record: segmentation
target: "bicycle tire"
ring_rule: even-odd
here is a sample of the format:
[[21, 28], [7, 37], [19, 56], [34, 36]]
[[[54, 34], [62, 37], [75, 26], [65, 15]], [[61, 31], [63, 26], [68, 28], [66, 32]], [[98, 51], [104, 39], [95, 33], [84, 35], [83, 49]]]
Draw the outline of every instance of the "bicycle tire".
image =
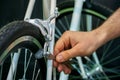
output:
[[[106, 76], [107, 74], [107, 78], [103, 77], [103, 74], [101, 78], [100, 76], [99, 78], [100, 74], [94, 75], [91, 77], [90, 76], [90, 80], [110, 80], [108, 79], [112, 80], [117, 79], [120, 77], [120, 73], [119, 69], [120, 69], [119, 63], [120, 65], [119, 59], [120, 61], [119, 54], [120, 56], [119, 51], [119, 47], [120, 49], [119, 44], [120, 42], [119, 41], [120, 39], [118, 38], [116, 39], [115, 39], [111, 41], [110, 41], [101, 47], [96, 51], [99, 58], [100, 59], [102, 59], [100, 63], [101, 63], [101, 64], [104, 69], [103, 69], [105, 73]], [[66, 0], [64, 1], [58, 5], [59, 10], [60, 14], [61, 15], [57, 18], [56, 29], [56, 40], [59, 39], [59, 38], [62, 34], [63, 33], [67, 30], [69, 30], [70, 23], [71, 17], [71, 15], [73, 11], [74, 4], [74, 0]], [[99, 19], [102, 20], [99, 25], [97, 24], [98, 25], [94, 24], [97, 23], [94, 19], [94, 22], [93, 29], [97, 27], [103, 23], [114, 11], [113, 11], [110, 9], [98, 3], [92, 2], [88, 3], [90, 2], [85, 2], [83, 6], [82, 15], [83, 16], [87, 14], [94, 16], [94, 17]], [[69, 79], [70, 80], [79, 80], [83, 77], [78, 75], [81, 73], [76, 73], [80, 70], [78, 69], [77, 68], [75, 73], [73, 69], [73, 73], [70, 74]], [[81, 31], [87, 31], [86, 28], [82, 27]], [[82, 21], [84, 20], [81, 20], [81, 22], [80, 26], [86, 24], [85, 21], [82, 25]], [[91, 65], [86, 63], [83, 65], [89, 65], [90, 67], [94, 67]], [[67, 22], [67, 17], [69, 18]], [[81, 19], [84, 19], [84, 18], [81, 17]], [[62, 22], [63, 20], [63, 24]], [[108, 54], [110, 55], [107, 55]]]
[[[28, 79], [31, 80], [41, 80], [46, 79], [46, 67], [45, 60], [44, 58], [40, 59], [36, 59], [34, 56], [34, 52], [35, 54], [38, 50], [39, 49], [43, 47], [44, 43], [44, 39], [39, 29], [35, 26], [27, 22], [23, 21], [14, 21], [4, 26], [0, 31], [0, 80], [6, 80], [10, 69], [13, 71], [13, 75], [11, 79], [8, 80], [24, 80]], [[14, 59], [13, 55], [17, 54], [15, 53], [20, 54], [20, 55], [18, 59], [18, 62], [16, 62], [17, 66], [14, 71], [14, 64], [11, 69], [11, 66], [13, 64], [15, 63], [11, 60], [15, 60]], [[40, 74], [37, 74], [38, 73]]]

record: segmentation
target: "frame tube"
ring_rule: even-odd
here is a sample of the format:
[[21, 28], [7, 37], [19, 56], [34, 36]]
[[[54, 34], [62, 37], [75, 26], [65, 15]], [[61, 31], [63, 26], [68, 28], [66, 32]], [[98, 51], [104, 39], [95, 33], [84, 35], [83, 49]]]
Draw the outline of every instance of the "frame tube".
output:
[[29, 2], [26, 13], [25, 14], [24, 20], [29, 19], [30, 19], [31, 15], [32, 14], [35, 3], [36, 0], [29, 0]]

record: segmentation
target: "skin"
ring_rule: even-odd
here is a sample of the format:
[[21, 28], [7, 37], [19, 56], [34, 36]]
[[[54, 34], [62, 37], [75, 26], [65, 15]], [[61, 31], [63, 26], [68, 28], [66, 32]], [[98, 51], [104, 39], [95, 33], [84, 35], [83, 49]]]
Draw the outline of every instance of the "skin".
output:
[[63, 62], [67, 61], [72, 58], [74, 57], [81, 56], [86, 56], [91, 55], [93, 51], [94, 51], [101, 46], [110, 40], [120, 36], [120, 8], [118, 8], [114, 13], [114, 14], [109, 17], [108, 20], [107, 20], [100, 26], [96, 29], [89, 32], [85, 32], [71, 31], [66, 31], [60, 38], [56, 43], [54, 50], [54, 55], [56, 56], [56, 60], [54, 60], [54, 64], [52, 65], [57, 68], [59, 72], [64, 71], [64, 73], [68, 74], [71, 73], [71, 69], [65, 64]]

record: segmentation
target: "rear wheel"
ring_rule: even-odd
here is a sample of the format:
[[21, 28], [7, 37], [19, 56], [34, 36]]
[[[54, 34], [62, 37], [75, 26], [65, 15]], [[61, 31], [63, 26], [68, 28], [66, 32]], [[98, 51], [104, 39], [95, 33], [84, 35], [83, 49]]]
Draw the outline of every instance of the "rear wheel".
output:
[[[91, 75], [89, 76], [88, 74], [89, 79], [92, 80], [104, 80], [115, 79], [120, 77], [120, 67], [119, 63], [120, 65], [119, 59], [120, 61], [120, 56], [119, 52], [120, 48], [120, 41], [118, 37], [117, 39], [110, 41], [101, 47], [96, 51], [101, 66], [103, 71], [94, 71], [98, 68], [93, 57], [94, 56], [86, 57], [91, 60], [90, 61], [85, 58], [82, 58], [83, 61], [86, 74], [90, 73]], [[109, 8], [104, 7], [97, 3], [93, 3], [87, 4], [89, 3], [84, 3], [84, 6], [82, 12], [80, 28], [81, 31], [88, 31], [94, 29], [100, 25], [111, 15], [112, 11], [113, 10], [107, 9]], [[74, 4], [73, 0], [65, 0], [67, 1], [63, 2], [58, 6], [59, 8], [60, 15], [57, 20], [56, 33], [56, 40], [67, 30], [69, 30], [71, 20], [73, 9]], [[76, 59], [73, 59], [74, 64], [73, 65], [75, 69], [72, 72], [69, 77], [69, 80], [76, 80], [83, 79], [81, 73], [80, 69], [79, 68], [78, 61], [77, 63]], [[91, 18], [92, 22], [88, 21], [88, 18]], [[92, 28], [91, 28], [87, 26], [92, 25]]]
[[0, 80], [33, 80], [41, 80], [46, 79], [46, 66], [44, 57], [43, 59], [41, 59], [37, 60], [34, 56], [34, 55], [38, 50], [38, 49], [43, 47], [44, 41], [44, 39], [40, 32], [38, 28], [31, 24], [23, 21], [15, 21], [3, 27], [0, 31]]

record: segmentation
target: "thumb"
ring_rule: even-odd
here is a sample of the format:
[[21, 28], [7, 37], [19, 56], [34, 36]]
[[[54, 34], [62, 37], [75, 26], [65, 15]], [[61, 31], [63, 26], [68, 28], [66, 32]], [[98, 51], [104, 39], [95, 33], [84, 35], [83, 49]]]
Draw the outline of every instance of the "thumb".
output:
[[67, 61], [68, 60], [72, 58], [77, 56], [76, 53], [79, 53], [77, 51], [73, 49], [68, 49], [70, 50], [66, 50], [59, 53], [56, 57], [56, 61], [61, 62]]

